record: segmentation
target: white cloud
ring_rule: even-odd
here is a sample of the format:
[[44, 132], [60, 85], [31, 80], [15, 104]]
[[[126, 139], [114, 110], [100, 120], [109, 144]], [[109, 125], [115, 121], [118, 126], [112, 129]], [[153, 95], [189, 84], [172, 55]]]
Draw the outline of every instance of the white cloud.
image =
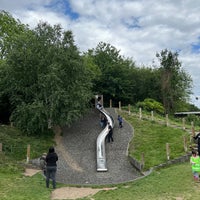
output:
[[32, 27], [36, 25], [40, 21], [46, 21], [52, 24], [61, 24], [63, 28], [72, 30], [77, 45], [81, 51], [85, 51], [90, 48], [95, 48], [97, 44], [101, 41], [109, 43], [117, 48], [121, 53], [127, 57], [132, 57], [134, 61], [139, 64], [151, 64], [153, 59], [155, 59], [155, 54], [166, 48], [173, 51], [180, 50], [180, 58], [186, 71], [191, 75], [194, 81], [194, 95], [200, 95], [200, 86], [199, 82], [200, 74], [200, 55], [191, 51], [191, 44], [198, 44], [200, 35], [200, 3], [196, 0], [181, 0], [177, 1], [171, 0], [120, 0], [100, 0], [69, 0], [72, 11], [79, 14], [78, 19], [73, 19], [64, 12], [64, 7], [62, 3], [67, 1], [59, 1], [59, 6], [53, 7], [48, 5], [51, 3], [57, 4], [55, 0], [16, 0], [11, 3], [7, 0], [0, 0], [1, 9], [5, 9], [15, 17], [20, 19], [23, 23], [28, 24]]

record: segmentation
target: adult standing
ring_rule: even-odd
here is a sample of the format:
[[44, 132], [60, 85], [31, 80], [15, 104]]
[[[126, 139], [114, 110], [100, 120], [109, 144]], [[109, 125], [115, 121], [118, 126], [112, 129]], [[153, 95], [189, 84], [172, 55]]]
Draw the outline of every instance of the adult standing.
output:
[[109, 122], [108, 123], [108, 132], [109, 130], [108, 135], [108, 142], [109, 144], [111, 140], [113, 142], [114, 141], [113, 138], [113, 129]]
[[58, 157], [55, 151], [54, 147], [50, 147], [48, 153], [46, 157], [46, 187], [49, 188], [49, 182], [51, 177], [52, 181], [53, 187], [55, 190], [56, 186], [56, 178], [57, 164], [56, 162], [58, 161]]
[[192, 137], [196, 140], [197, 140], [198, 148], [198, 154], [200, 157], [200, 131], [196, 136]]

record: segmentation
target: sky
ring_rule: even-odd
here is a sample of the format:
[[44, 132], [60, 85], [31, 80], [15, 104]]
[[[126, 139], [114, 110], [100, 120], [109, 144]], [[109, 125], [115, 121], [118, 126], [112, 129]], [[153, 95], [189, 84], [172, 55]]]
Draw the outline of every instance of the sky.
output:
[[165, 49], [179, 53], [179, 60], [182, 64], [183, 69], [190, 75], [193, 80], [193, 86], [191, 98], [191, 102], [200, 108], [200, 19], [200, 0], [17, 0], [13, 1], [5, 0], [0, 0], [0, 10], [4, 10], [10, 13], [15, 19], [19, 19], [21, 23], [28, 24], [32, 29], [40, 22], [47, 22], [52, 25], [60, 24], [64, 30], [72, 30], [75, 42], [80, 51], [84, 52], [91, 48], [95, 48], [101, 41], [110, 44], [120, 51], [120, 54], [135, 61], [137, 66], [152, 66], [152, 62], [158, 62], [155, 55]]

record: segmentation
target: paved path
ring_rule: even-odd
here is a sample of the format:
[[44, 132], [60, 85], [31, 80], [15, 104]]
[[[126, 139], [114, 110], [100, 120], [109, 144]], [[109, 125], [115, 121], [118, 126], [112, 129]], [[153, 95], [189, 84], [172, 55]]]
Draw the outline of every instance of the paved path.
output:
[[114, 109], [106, 109], [113, 117], [115, 121], [115, 125], [113, 137], [114, 137], [114, 143], [106, 143], [106, 155], [108, 172], [96, 172], [96, 140], [98, 135], [101, 131], [99, 120], [99, 112], [96, 110], [92, 110], [77, 123], [69, 128], [65, 126], [62, 130], [63, 136], [58, 140], [59, 144], [57, 145], [56, 150], [59, 156], [57, 176], [57, 181], [68, 184], [108, 184], [112, 184], [130, 181], [135, 179], [141, 176], [130, 164], [126, 155], [128, 143], [133, 135], [133, 129], [128, 123], [124, 122], [124, 126], [122, 129], [118, 128], [117, 114], [116, 114]]

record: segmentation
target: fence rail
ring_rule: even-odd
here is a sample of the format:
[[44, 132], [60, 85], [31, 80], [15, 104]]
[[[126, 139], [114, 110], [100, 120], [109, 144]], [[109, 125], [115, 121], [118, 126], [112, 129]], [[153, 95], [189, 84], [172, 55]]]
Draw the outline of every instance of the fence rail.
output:
[[30, 156], [30, 145], [23, 146], [19, 145], [8, 145], [0, 143], [0, 152], [3, 152], [6, 156], [7, 154], [12, 155], [16, 158], [21, 157], [24, 155], [24, 159], [26, 155], [27, 162], [29, 162]]

